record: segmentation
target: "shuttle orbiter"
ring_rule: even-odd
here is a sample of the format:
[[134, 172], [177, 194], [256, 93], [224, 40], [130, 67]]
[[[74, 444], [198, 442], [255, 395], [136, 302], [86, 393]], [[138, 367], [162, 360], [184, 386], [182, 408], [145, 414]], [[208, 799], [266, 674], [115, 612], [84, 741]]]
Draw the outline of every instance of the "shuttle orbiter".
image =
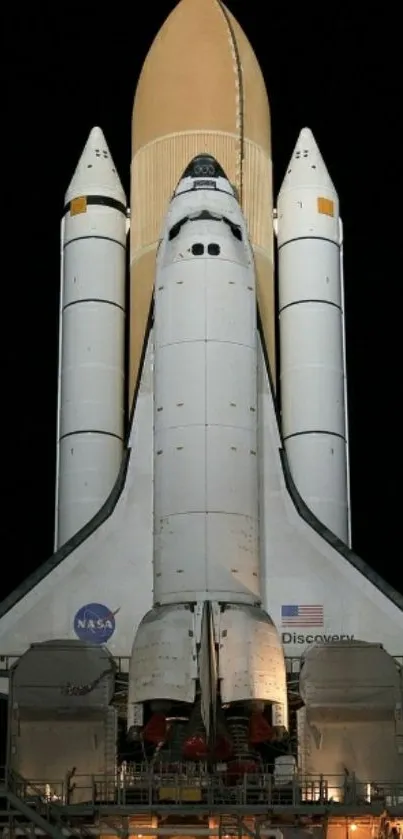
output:
[[[101, 129], [92, 129], [66, 197], [62, 227], [62, 247], [56, 552], [4, 601], [0, 608], [0, 656], [20, 656], [32, 643], [58, 639], [78, 639], [106, 645], [111, 654], [129, 662], [136, 634], [144, 629], [143, 617], [154, 608], [167, 609], [164, 575], [170, 578], [171, 603], [193, 609], [195, 604], [211, 602], [208, 613], [201, 609], [198, 631], [217, 644], [214, 604], [225, 602], [270, 616], [262, 622], [282, 644], [285, 657], [297, 657], [312, 644], [356, 639], [382, 644], [391, 655], [402, 654], [403, 598], [351, 551], [343, 286], [342, 233], [337, 194], [310, 129], [301, 131], [273, 214], [269, 107], [263, 77], [250, 44], [228, 9], [219, 0], [180, 0], [149, 50], [137, 87], [133, 113], [130, 237], [130, 307], [125, 313], [126, 199]], [[204, 495], [200, 502], [201, 527], [189, 516], [200, 468], [207, 470], [210, 461], [197, 442], [199, 464], [189, 465], [185, 477], [173, 459], [162, 476], [156, 471], [164, 418], [159, 398], [171, 401], [190, 426], [205, 393], [206, 370], [216, 399], [222, 404], [222, 426], [233, 427], [234, 440], [249, 434], [254, 471], [252, 479], [245, 464], [233, 473], [218, 444], [212, 462], [217, 520], [216, 544], [206, 537], [206, 521], [211, 512]], [[227, 285], [226, 294], [214, 307], [216, 339], [226, 344], [226, 332], [251, 333], [253, 360], [236, 349], [225, 367], [225, 346], [208, 363], [189, 347], [187, 354], [166, 364], [159, 352], [162, 330], [172, 328], [191, 339], [192, 319], [208, 318], [197, 341], [207, 342], [212, 327], [198, 285], [201, 270]], [[158, 308], [156, 282], [173, 225], [179, 225], [176, 257], [184, 277], [166, 274], [175, 285], [186, 279], [186, 306], [173, 294], [169, 309]], [[225, 250], [241, 246], [231, 226], [242, 233], [242, 259], [251, 257], [243, 276], [249, 303], [240, 308], [235, 296], [237, 263]], [[131, 414], [127, 438], [123, 439], [124, 333], [125, 316], [130, 339], [129, 387]], [[282, 718], [283, 658], [273, 640], [278, 682], [265, 693]], [[216, 679], [234, 678], [235, 648], [217, 663]], [[279, 318], [275, 310], [273, 230], [277, 236], [278, 258]], [[172, 513], [187, 515], [186, 531], [172, 541]], [[135, 645], [132, 659], [133, 685], [145, 660]], [[276, 396], [275, 333], [280, 328], [279, 392]], [[219, 530], [226, 513], [237, 514], [239, 529]], [[196, 579], [204, 562], [210, 570], [203, 592]], [[158, 480], [163, 482], [165, 498], [159, 511], [155, 494]], [[154, 516], [166, 517], [167, 535], [157, 533]], [[178, 392], [186, 379], [188, 416]], [[226, 637], [237, 635], [226, 610]], [[188, 566], [176, 564], [180, 544]], [[184, 585], [187, 571], [195, 576], [191, 586]], [[134, 691], [133, 708], [145, 699]], [[212, 703], [212, 656], [208, 680]], [[196, 159], [200, 169], [185, 175]], [[211, 245], [220, 246], [220, 254], [208, 252]], [[240, 336], [228, 340], [240, 348]], [[160, 543], [156, 560], [154, 538]], [[255, 480], [256, 492], [246, 493]]]

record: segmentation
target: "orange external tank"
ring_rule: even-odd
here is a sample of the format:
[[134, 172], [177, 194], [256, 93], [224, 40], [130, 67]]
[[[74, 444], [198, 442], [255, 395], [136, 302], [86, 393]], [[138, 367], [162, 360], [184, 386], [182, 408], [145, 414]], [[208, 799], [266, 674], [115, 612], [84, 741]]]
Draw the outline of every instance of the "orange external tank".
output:
[[169, 201], [177, 182], [188, 163], [197, 153], [208, 152], [217, 159], [236, 188], [247, 221], [256, 264], [258, 302], [264, 337], [274, 380], [275, 356], [271, 142], [269, 105], [263, 77], [254, 52], [238, 23], [220, 0], [180, 0], [156, 36], [143, 65], [134, 100], [132, 128], [130, 276], [130, 356], [129, 397], [131, 403], [136, 385], [153, 291], [156, 251]]

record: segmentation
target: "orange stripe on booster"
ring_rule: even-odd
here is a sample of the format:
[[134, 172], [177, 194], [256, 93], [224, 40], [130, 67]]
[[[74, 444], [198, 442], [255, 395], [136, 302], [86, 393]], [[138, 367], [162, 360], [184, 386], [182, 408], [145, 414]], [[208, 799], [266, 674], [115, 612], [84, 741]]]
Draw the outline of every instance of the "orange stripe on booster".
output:
[[83, 213], [87, 212], [87, 201], [85, 196], [81, 196], [72, 200], [70, 206], [70, 215], [72, 216]]
[[334, 217], [334, 201], [324, 197], [317, 197], [317, 205], [318, 213]]

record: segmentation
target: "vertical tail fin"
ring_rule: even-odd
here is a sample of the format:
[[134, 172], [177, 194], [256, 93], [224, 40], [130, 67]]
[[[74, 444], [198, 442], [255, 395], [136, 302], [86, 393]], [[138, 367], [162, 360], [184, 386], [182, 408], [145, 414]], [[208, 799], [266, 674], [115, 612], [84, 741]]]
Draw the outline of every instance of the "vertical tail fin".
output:
[[218, 670], [217, 656], [215, 642], [212, 610], [210, 602], [204, 602], [201, 627], [200, 646], [198, 661], [198, 671], [201, 695], [201, 711], [207, 737], [207, 742], [215, 742], [216, 732], [217, 700]]

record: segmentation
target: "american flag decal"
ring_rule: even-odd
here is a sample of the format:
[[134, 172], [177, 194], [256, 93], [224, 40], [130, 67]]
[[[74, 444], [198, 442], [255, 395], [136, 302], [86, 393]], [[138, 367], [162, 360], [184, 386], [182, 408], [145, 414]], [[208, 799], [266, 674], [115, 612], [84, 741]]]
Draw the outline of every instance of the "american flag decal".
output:
[[290, 604], [281, 606], [281, 621], [283, 627], [322, 627], [324, 622], [323, 605], [300, 605]]

